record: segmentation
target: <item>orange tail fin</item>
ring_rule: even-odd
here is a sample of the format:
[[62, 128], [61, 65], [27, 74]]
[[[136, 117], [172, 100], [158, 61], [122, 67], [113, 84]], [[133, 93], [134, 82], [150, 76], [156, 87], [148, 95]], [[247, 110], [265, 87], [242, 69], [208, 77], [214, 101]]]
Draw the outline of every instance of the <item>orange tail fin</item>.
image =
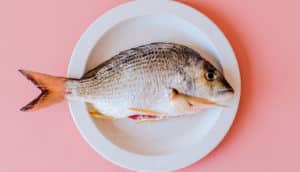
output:
[[33, 83], [41, 90], [41, 94], [36, 98], [26, 105], [19, 110], [24, 111], [35, 111], [61, 101], [64, 99], [65, 89], [65, 83], [67, 80], [67, 78], [51, 76], [51, 75], [44, 74], [31, 71], [23, 70], [19, 70], [23, 75]]

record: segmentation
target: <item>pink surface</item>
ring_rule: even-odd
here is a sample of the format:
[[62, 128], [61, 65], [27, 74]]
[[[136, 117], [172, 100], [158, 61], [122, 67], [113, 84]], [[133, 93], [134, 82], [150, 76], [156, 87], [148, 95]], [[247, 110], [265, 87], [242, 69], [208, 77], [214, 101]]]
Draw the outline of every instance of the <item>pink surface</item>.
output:
[[[254, 0], [250, 1], [230, 0], [200, 1], [184, 0], [182, 1], [200, 10], [209, 16], [225, 33], [232, 44], [239, 61], [242, 77], [242, 97], [239, 111], [232, 128], [221, 145], [204, 159], [193, 165], [180, 171], [208, 171], [212, 172], [227, 171], [242, 171], [246, 172], [261, 171], [300, 171], [299, 159], [300, 151], [300, 105], [299, 101], [300, 93], [300, 69], [299, 46], [300, 38], [299, 1], [294, 0], [282, 1]], [[66, 102], [35, 113], [21, 113], [18, 109], [38, 94], [37, 90], [16, 71], [19, 67], [59, 75], [65, 75], [72, 50], [77, 40], [89, 24], [100, 15], [111, 8], [126, 0], [88, 0], [50, 0], [46, 1], [34, 0], [20, 1], [12, 0], [0, 2], [0, 42], [1, 62], [0, 66], [1, 76], [1, 87], [0, 92], [2, 109], [0, 124], [0, 171], [16, 172], [20, 171], [41, 172], [64, 171], [81, 172], [112, 171], [117, 172], [128, 171], [116, 166], [105, 160], [92, 150], [79, 134], [73, 123]]]

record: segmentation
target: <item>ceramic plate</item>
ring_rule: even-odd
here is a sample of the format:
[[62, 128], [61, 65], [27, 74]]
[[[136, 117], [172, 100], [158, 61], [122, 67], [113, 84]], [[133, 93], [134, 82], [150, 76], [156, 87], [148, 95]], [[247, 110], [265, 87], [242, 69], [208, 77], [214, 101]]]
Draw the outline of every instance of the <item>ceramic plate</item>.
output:
[[75, 123], [84, 138], [94, 150], [110, 161], [122, 167], [137, 171], [171, 171], [188, 166], [204, 157], [218, 145], [228, 131], [233, 121], [237, 111], [240, 95], [240, 75], [238, 65], [233, 51], [228, 41], [218, 27], [202, 13], [192, 8], [180, 3], [172, 1], [132, 1], [112, 9], [101, 16], [91, 25], [81, 37], [75, 48], [69, 66], [68, 77], [79, 78], [87, 71], [121, 51], [141, 45], [157, 41], [178, 43], [186, 45], [198, 51], [203, 56], [223, 70], [224, 74], [235, 90], [235, 96], [227, 102], [228, 108], [213, 108], [202, 111], [193, 116], [139, 124], [129, 119], [115, 120], [92, 119], [87, 112], [85, 103], [69, 101], [69, 106]]

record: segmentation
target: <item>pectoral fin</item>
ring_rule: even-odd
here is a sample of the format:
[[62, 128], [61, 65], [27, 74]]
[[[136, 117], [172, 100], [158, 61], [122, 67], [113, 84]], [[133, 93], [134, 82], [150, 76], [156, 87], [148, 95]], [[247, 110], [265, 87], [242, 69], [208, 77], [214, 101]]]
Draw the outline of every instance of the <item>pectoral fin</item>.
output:
[[87, 109], [90, 115], [93, 117], [107, 120], [108, 119], [112, 119], [114, 118], [108, 115], [103, 114], [96, 109], [92, 104], [88, 103], [87, 104]]
[[192, 112], [197, 111], [206, 107], [216, 106], [219, 107], [225, 107], [227, 106], [223, 105], [217, 103], [203, 98], [197, 97], [192, 96], [180, 93], [177, 90], [173, 89], [172, 89], [170, 97], [171, 102], [175, 107], [178, 111], [183, 113], [186, 112]]

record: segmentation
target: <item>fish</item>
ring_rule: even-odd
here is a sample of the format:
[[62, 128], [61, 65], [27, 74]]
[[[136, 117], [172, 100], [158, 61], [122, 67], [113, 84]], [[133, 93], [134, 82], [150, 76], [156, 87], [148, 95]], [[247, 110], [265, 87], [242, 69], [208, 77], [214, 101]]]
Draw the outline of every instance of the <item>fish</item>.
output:
[[225, 78], [223, 73], [196, 51], [184, 45], [170, 42], [155, 42], [149, 44], [143, 45], [123, 51], [104, 62], [87, 72], [80, 78], [70, 78], [54, 76], [28, 70], [19, 70], [23, 75], [39, 88], [41, 92], [39, 96], [20, 109], [22, 111], [35, 111], [59, 102], [65, 99], [68, 100], [84, 102], [87, 104], [87, 110], [92, 116], [104, 119], [118, 119], [125, 118], [142, 120], [144, 119], [148, 120], [165, 119], [171, 117], [182, 116], [195, 113], [203, 109], [211, 107], [227, 107], [219, 102], [225, 101], [234, 95], [234, 89]]

